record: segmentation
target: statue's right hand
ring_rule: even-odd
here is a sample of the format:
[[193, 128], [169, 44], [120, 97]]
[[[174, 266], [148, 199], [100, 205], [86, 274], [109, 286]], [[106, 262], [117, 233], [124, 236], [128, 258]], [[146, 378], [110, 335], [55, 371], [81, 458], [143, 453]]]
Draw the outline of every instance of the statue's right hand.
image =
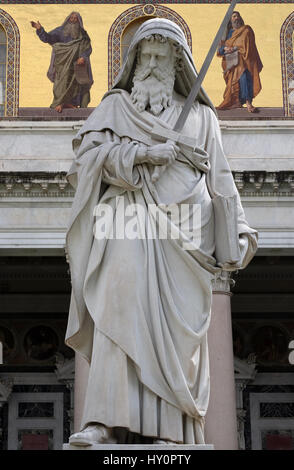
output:
[[36, 22], [32, 21], [31, 22], [32, 27], [38, 30], [42, 28], [42, 27], [39, 21]]
[[180, 149], [174, 142], [169, 141], [169, 142], [148, 147], [146, 154], [146, 162], [155, 165], [167, 165], [173, 163], [176, 158], [178, 153], [179, 153]]

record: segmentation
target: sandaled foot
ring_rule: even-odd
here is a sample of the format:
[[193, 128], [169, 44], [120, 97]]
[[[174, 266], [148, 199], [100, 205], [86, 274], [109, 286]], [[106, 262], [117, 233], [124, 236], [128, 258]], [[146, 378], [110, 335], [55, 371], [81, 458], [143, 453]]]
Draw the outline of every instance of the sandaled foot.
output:
[[98, 425], [89, 425], [83, 430], [79, 432], [72, 434], [69, 439], [69, 444], [77, 446], [89, 446], [95, 444], [114, 442], [111, 438], [111, 434], [109, 429], [102, 425], [96, 424]]
[[55, 107], [55, 110], [60, 113], [61, 113], [63, 109], [63, 105], [59, 105]]
[[257, 110], [251, 103], [247, 102], [246, 101], [247, 110], [248, 112], [253, 113], [257, 112]]

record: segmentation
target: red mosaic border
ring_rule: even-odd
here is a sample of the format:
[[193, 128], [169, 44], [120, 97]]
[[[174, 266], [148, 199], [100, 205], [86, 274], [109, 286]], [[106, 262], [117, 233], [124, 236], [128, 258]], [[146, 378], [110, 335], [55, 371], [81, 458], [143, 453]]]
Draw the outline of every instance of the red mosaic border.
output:
[[116, 18], [110, 29], [108, 37], [108, 87], [111, 88], [119, 72], [121, 65], [121, 38], [124, 30], [132, 21], [145, 16], [152, 18], [153, 17], [158, 17], [168, 19], [174, 22], [179, 26], [180, 26], [184, 33], [191, 51], [192, 49], [192, 38], [190, 30], [187, 24], [179, 14], [169, 8], [161, 5], [149, 4], [142, 5], [133, 7], [125, 11]]

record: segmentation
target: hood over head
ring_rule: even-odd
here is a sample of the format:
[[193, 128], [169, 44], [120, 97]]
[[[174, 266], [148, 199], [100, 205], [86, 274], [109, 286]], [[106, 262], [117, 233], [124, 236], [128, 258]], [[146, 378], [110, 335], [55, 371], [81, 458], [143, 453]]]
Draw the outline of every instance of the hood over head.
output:
[[[120, 88], [131, 92], [133, 84], [133, 79], [136, 63], [137, 48], [139, 43], [145, 38], [154, 34], [158, 34], [171, 39], [183, 47], [183, 66], [181, 71], [177, 71], [174, 88], [177, 93], [187, 97], [198, 75], [191, 52], [184, 34], [181, 28], [175, 23], [169, 20], [160, 18], [155, 18], [146, 21], [140, 26], [134, 35], [131, 43], [127, 52], [125, 60], [112, 88]], [[215, 108], [203, 88], [201, 87], [196, 100], [209, 106], [215, 113]]]
[[78, 18], [79, 23], [81, 28], [84, 29], [83, 25], [83, 21], [81, 16], [78, 12], [74, 11], [72, 11], [65, 19], [61, 26], [63, 28], [67, 23], [72, 14], [76, 14]]

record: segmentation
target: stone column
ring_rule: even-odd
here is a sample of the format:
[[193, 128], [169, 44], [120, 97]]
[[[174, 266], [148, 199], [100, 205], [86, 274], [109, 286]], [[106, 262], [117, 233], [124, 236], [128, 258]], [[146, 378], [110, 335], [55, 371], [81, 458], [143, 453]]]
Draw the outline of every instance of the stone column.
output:
[[89, 372], [89, 365], [86, 359], [83, 358], [80, 354], [76, 353], [75, 358], [75, 375], [74, 398], [74, 431], [77, 432], [80, 430], [80, 426], [82, 417], [84, 404]]
[[231, 311], [230, 299], [231, 295], [230, 290], [230, 278], [228, 273], [222, 272], [220, 276], [216, 277], [213, 282], [212, 318], [208, 333], [208, 342], [210, 362], [210, 371], [211, 383], [210, 398], [205, 427], [206, 442], [214, 445], [216, 450], [234, 450], [238, 449], [238, 441], [236, 411], [235, 384], [234, 377], [234, 364], [232, 334]]

